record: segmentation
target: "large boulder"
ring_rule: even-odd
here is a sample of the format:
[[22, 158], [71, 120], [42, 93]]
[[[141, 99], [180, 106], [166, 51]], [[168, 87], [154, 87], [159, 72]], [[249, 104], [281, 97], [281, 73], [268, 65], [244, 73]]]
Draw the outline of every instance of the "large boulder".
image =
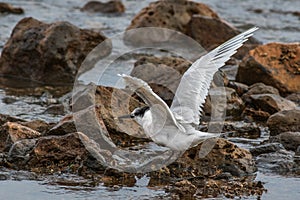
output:
[[299, 132], [300, 130], [300, 109], [298, 108], [296, 109], [290, 110], [286, 110], [278, 112], [269, 117], [267, 124], [269, 128], [270, 132], [270, 135], [273, 136], [277, 135], [283, 132], [290, 132], [288, 131], [295, 132]]
[[262, 45], [250, 51], [243, 61], [239, 66], [238, 72], [236, 78], [237, 81], [250, 85], [259, 82], [261, 82], [274, 87], [278, 89], [281, 94], [284, 95], [288, 93], [299, 92], [300, 90], [300, 48], [300, 44], [290, 44], [272, 43], [268, 43], [270, 44]]
[[[82, 62], [90, 51], [100, 43], [104, 41], [106, 38], [103, 34], [94, 32], [93, 31], [81, 29], [67, 22], [57, 22], [49, 24], [42, 22], [30, 17], [22, 19], [13, 30], [10, 38], [4, 46], [0, 60], [0, 74], [3, 76], [14, 77], [36, 81], [51, 85], [63, 85], [73, 83], [75, 77]], [[101, 55], [107, 55], [110, 51], [109, 44], [106, 52], [100, 52]]]
[[[201, 3], [190, 1], [180, 0], [178, 1], [159, 1], [151, 3], [146, 7], [144, 8], [135, 16], [127, 30], [142, 27], [157, 27], [166, 28], [181, 32], [191, 37], [199, 43], [204, 49], [209, 50], [221, 44], [232, 37], [240, 33], [238, 30], [225, 21], [219, 18], [216, 12], [206, 5]], [[238, 58], [240, 58], [250, 49], [256, 47], [259, 42], [253, 38], [242, 48], [245, 50], [240, 50], [238, 54], [234, 55]], [[145, 40], [149, 41], [149, 39], [154, 37], [151, 33], [142, 35], [140, 34], [130, 33], [131, 37], [135, 40], [141, 41]], [[169, 38], [165, 38], [169, 41], [172, 40], [174, 35], [170, 34]], [[167, 33], [164, 37], [168, 37]], [[163, 33], [159, 35], [161, 37]]]

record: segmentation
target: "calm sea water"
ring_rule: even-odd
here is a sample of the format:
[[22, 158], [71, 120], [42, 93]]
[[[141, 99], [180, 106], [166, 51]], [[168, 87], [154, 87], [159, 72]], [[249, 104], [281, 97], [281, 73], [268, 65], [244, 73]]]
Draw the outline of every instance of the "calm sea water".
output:
[[[45, 22], [63, 21], [68, 21], [81, 28], [92, 29], [96, 31], [102, 31], [106, 36], [111, 37], [123, 31], [129, 25], [131, 20], [137, 13], [142, 8], [149, 4], [150, 0], [141, 1], [137, 0], [127, 0], [123, 1], [127, 11], [121, 15], [92, 14], [88, 13], [80, 12], [79, 8], [83, 6], [87, 1], [85, 0], [68, 0], [64, 1], [56, 0], [2, 0], [2, 2], [7, 2], [25, 9], [25, 15], [0, 15], [0, 52], [9, 37], [12, 30], [18, 21], [25, 17], [33, 17]], [[300, 0], [274, 0], [270, 1], [252, 0], [245, 0], [241, 1], [231, 0], [217, 1], [219, 0], [203, 0], [202, 2], [211, 6], [220, 16], [238, 28], [242, 31], [250, 27], [255, 26], [261, 27], [259, 31], [255, 33], [255, 37], [264, 43], [273, 42], [299, 42], [300, 38], [300, 17], [292, 13], [300, 10]], [[103, 186], [93, 187], [74, 187], [54, 185], [50, 184], [46, 181], [28, 181], [30, 180], [17, 181], [9, 179], [0, 181], [0, 199], [106, 199], [155, 199], [167, 195], [162, 191], [151, 190], [146, 187], [147, 183], [142, 183], [130, 188], [124, 187], [116, 191], [112, 191]], [[270, 175], [259, 173], [257, 179], [265, 183], [268, 192], [261, 197], [266, 200], [300, 199], [299, 187], [300, 179], [275, 175]], [[40, 118], [49, 121], [57, 121], [59, 118], [42, 114], [46, 107], [37, 103], [40, 99], [32, 97], [13, 97], [13, 103], [7, 104], [0, 101], [0, 112], [19, 116], [28, 119]], [[0, 99], [8, 98], [4, 90], [0, 90]], [[147, 182], [147, 179], [140, 182]]]

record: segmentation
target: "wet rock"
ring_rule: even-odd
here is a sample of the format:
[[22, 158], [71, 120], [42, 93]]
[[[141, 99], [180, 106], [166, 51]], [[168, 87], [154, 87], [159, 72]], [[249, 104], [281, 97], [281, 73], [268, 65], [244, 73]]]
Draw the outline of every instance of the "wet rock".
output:
[[7, 161], [11, 163], [13, 168], [23, 168], [29, 159], [31, 157], [29, 156], [35, 145], [37, 141], [37, 139], [23, 139], [14, 143], [11, 147], [8, 153], [8, 156]]
[[271, 141], [279, 142], [280, 143], [286, 148], [284, 149], [295, 151], [297, 150], [298, 146], [300, 146], [300, 132], [284, 132], [272, 138]]
[[24, 122], [20, 122], [21, 125], [25, 126], [34, 130], [41, 133], [43, 135], [53, 127], [53, 124], [50, 124], [44, 121], [40, 120], [34, 120], [32, 121]]
[[266, 122], [271, 115], [271, 114], [265, 111], [260, 110], [256, 110], [256, 109], [250, 107], [246, 107], [243, 112], [242, 115], [243, 118], [247, 120], [252, 122], [255, 121]]
[[190, 182], [191, 181], [186, 180], [182, 180], [175, 183], [175, 186], [172, 192], [177, 194], [179, 197], [179, 199], [193, 199], [194, 194], [196, 193], [197, 187]]
[[[185, 33], [194, 39], [202, 45], [206, 50], [210, 50], [220, 45], [226, 41], [240, 33], [237, 29], [232, 26], [227, 22], [221, 19], [217, 18], [198, 15], [193, 15], [187, 26], [187, 30]], [[256, 39], [250, 38], [248, 42], [243, 45], [234, 56], [235, 58], [242, 59], [247, 52], [252, 49], [256, 47], [260, 44]]]
[[233, 81], [229, 81], [227, 86], [230, 88], [234, 89], [239, 96], [241, 96], [245, 93], [248, 92], [249, 88], [247, 85], [237, 82]]
[[283, 132], [299, 132], [300, 130], [300, 109], [298, 108], [291, 110], [286, 110], [278, 112], [270, 116], [270, 117], [267, 122], [267, 126], [268, 126], [270, 131], [270, 135], [273, 136], [277, 135]]
[[54, 173], [52, 172], [66, 170], [76, 172], [80, 167], [81, 163], [86, 157], [88, 153], [86, 149], [85, 144], [90, 144], [91, 147], [95, 144], [90, 140], [83, 134], [78, 132], [76, 133], [71, 133], [66, 135], [60, 136], [51, 136], [43, 137], [39, 138], [30, 154], [30, 157], [25, 167], [33, 170], [31, 171]]
[[19, 14], [23, 14], [24, 12], [25, 11], [21, 8], [15, 7], [14, 8], [11, 4], [5, 3], [0, 2], [0, 13], [4, 13]]
[[64, 115], [65, 113], [65, 108], [63, 104], [55, 104], [48, 106], [46, 110], [44, 112], [45, 114], [60, 115]]
[[250, 149], [250, 153], [251, 151], [252, 155], [257, 156], [261, 154], [265, 154], [279, 151], [280, 150], [284, 150], [284, 146], [283, 148], [282, 144], [278, 143], [270, 143], [268, 144], [261, 145], [251, 148]]
[[111, 1], [105, 2], [105, 3], [97, 1], [91, 1], [85, 4], [81, 10], [82, 11], [94, 12], [109, 13], [122, 13], [125, 11], [125, 7], [121, 1], [117, 0], [113, 0]]
[[285, 98], [287, 99], [291, 101], [292, 101], [299, 106], [300, 106], [300, 93], [294, 93], [289, 95]]
[[145, 56], [140, 58], [135, 62], [134, 67], [131, 73], [131, 75], [139, 78], [147, 82], [155, 93], [159, 96], [169, 105], [171, 105], [174, 95], [179, 84], [182, 76], [189, 67], [192, 64], [186, 60], [182, 58], [170, 57], [163, 57]]
[[226, 87], [213, 87], [215, 88], [210, 88], [207, 99], [206, 100], [204, 105], [203, 110], [205, 114], [211, 116], [213, 112], [214, 118], [222, 117], [225, 113], [227, 117], [228, 116], [235, 117], [239, 117], [244, 108], [244, 104], [242, 100], [237, 94], [234, 89]]
[[288, 151], [284, 149], [277, 150], [279, 151], [263, 154], [261, 154], [256, 158], [257, 166], [263, 170], [275, 172], [288, 172], [293, 171], [295, 166], [294, 159], [294, 152]]
[[96, 91], [95, 97], [96, 107], [96, 111], [98, 118], [102, 119], [114, 143], [123, 147], [130, 146], [140, 142], [150, 141], [141, 138], [148, 138], [144, 133], [142, 128], [135, 121], [130, 119], [126, 120], [116, 120], [117, 117], [127, 114], [131, 113], [136, 107], [141, 107], [145, 105], [134, 98], [130, 96], [130, 93], [117, 89], [107, 87], [99, 86]]
[[185, 33], [186, 33], [186, 28], [193, 15], [200, 15], [218, 18], [218, 15], [207, 6], [204, 4], [191, 1], [158, 1], [151, 3], [146, 7], [141, 10], [134, 18], [131, 22], [130, 26], [126, 29], [130, 29], [144, 27], [160, 27], [172, 29]]
[[249, 85], [249, 90], [242, 96], [243, 100], [249, 102], [250, 100], [250, 95], [263, 94], [274, 94], [279, 95], [279, 91], [275, 88], [271, 86], [266, 85], [263, 83], [256, 83], [250, 86]]
[[225, 122], [223, 127], [223, 131], [221, 132], [225, 132], [228, 137], [234, 137], [251, 138], [256, 138], [260, 137], [261, 133], [261, 131], [259, 127], [256, 123], [249, 123], [241, 121], [236, 121], [238, 122]]
[[236, 78], [237, 81], [250, 85], [259, 82], [261, 82], [274, 87], [278, 89], [282, 95], [289, 93], [298, 92], [300, 89], [300, 73], [299, 68], [300, 48], [299, 44], [291, 44], [269, 43], [270, 44], [262, 45], [250, 51], [243, 61], [239, 66], [238, 72]]
[[41, 135], [40, 133], [36, 131], [24, 126], [14, 122], [7, 122], [1, 127], [0, 136], [0, 149], [1, 151], [5, 150], [7, 151], [13, 143], [14, 143], [19, 140], [24, 139], [28, 139], [40, 137]]
[[77, 132], [76, 126], [73, 119], [73, 115], [68, 115], [61, 119], [59, 123], [57, 124], [46, 133], [46, 135], [65, 135], [65, 134]]
[[168, 169], [158, 175], [157, 172], [152, 172], [150, 177], [157, 177], [169, 179], [171, 176], [180, 177], [210, 176], [216, 175], [216, 174], [229, 172], [233, 176], [243, 176], [247, 174], [251, 174], [256, 171], [256, 167], [250, 152], [244, 149], [240, 148], [234, 144], [226, 140], [222, 139], [218, 139], [217, 141], [211, 139], [206, 145], [214, 145], [212, 150], [204, 157], [202, 158], [203, 148], [201, 152], [201, 144], [188, 150], [176, 161], [170, 165], [166, 167]]
[[296, 108], [296, 104], [291, 101], [287, 100], [283, 98], [278, 95], [272, 94], [258, 94], [256, 95], [250, 95], [250, 99], [251, 103], [257, 110], [261, 110], [267, 112], [271, 114], [273, 114], [279, 111], [288, 110], [290, 110]]
[[[47, 24], [32, 18], [24, 18], [15, 27], [10, 38], [4, 46], [0, 60], [0, 74], [4, 76], [10, 76], [19, 77], [51, 85], [64, 85], [73, 83], [75, 77], [82, 62], [90, 51], [107, 38], [103, 35], [89, 30], [80, 29], [73, 25], [67, 22], [56, 22], [51, 24]], [[109, 44], [106, 52], [98, 52], [103, 56], [110, 52]]]
[[25, 122], [25, 120], [15, 117], [3, 114], [0, 114], [0, 126], [1, 126], [7, 122]]

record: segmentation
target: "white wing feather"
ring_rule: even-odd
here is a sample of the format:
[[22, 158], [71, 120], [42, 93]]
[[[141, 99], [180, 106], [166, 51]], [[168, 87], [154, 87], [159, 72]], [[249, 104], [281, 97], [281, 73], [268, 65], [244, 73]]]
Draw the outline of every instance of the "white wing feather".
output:
[[120, 75], [124, 80], [129, 89], [136, 93], [146, 104], [150, 106], [150, 110], [152, 106], [153, 108], [154, 106], [155, 110], [159, 109], [162, 109], [160, 113], [165, 113], [165, 119], [167, 119], [165, 126], [166, 125], [174, 125], [179, 128], [182, 132], [186, 132], [185, 131], [184, 127], [179, 124], [176, 120], [173, 114], [170, 110], [168, 106], [158, 95], [154, 93], [149, 85], [144, 81], [138, 78], [123, 74], [121, 75]]
[[176, 114], [174, 115], [184, 119], [183, 120], [187, 123], [191, 123], [198, 126], [200, 120], [202, 108], [201, 107], [205, 101], [213, 76], [218, 69], [224, 65], [226, 61], [228, 61], [232, 55], [236, 53], [237, 49], [243, 45], [243, 43], [259, 28], [254, 27], [238, 35], [219, 46], [204, 56], [194, 62], [190, 68], [185, 72], [178, 87], [170, 109]]

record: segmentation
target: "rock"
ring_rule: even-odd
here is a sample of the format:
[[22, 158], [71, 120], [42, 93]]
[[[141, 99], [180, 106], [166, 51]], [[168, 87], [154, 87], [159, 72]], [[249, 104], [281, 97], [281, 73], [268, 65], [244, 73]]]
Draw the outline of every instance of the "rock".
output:
[[95, 97], [96, 109], [96, 113], [99, 119], [103, 119], [104, 124], [113, 142], [118, 145], [122, 147], [126, 147], [147, 142], [149, 140], [143, 138], [147, 138], [141, 126], [140, 126], [133, 120], [116, 120], [116, 118], [123, 115], [128, 114], [133, 111], [137, 106], [138, 108], [145, 105], [132, 97], [127, 93], [121, 90], [113, 88], [98, 86], [96, 92]]
[[[202, 47], [207, 50], [211, 50], [216, 47], [220, 45], [226, 41], [240, 33], [237, 29], [232, 26], [227, 22], [221, 19], [215, 17], [211, 17], [198, 15], [193, 15], [187, 26], [187, 30], [185, 33], [200, 43]], [[254, 38], [250, 38], [238, 51], [234, 56], [235, 58], [242, 59], [246, 54], [250, 50], [258, 46], [259, 42]]]
[[14, 8], [11, 4], [5, 3], [0, 2], [0, 13], [4, 13], [19, 14], [23, 14], [24, 12], [25, 11], [21, 8], [15, 7]]
[[0, 114], [0, 126], [1, 126], [7, 122], [25, 122], [25, 120], [15, 117], [3, 114]]
[[225, 132], [228, 137], [236, 137], [249, 138], [253, 139], [257, 138], [261, 136], [261, 131], [259, 127], [254, 123], [249, 123], [241, 121], [231, 122], [227, 122], [227, 120], [224, 124], [222, 133], [223, 132]]
[[166, 167], [167, 169], [159, 174], [156, 174], [159, 172], [151, 172], [151, 177], [169, 178], [175, 176], [176, 178], [181, 177], [209, 176], [213, 176], [217, 174], [229, 172], [233, 176], [237, 176], [237, 177], [251, 174], [256, 171], [256, 167], [250, 152], [244, 149], [240, 148], [234, 144], [224, 139], [219, 139], [216, 141], [211, 140], [208, 142], [215, 142], [212, 150], [204, 157], [200, 159], [201, 148], [201, 144], [188, 150], [179, 158], [173, 163]]
[[249, 90], [249, 87], [246, 85], [245, 84], [233, 81], [229, 81], [227, 86], [230, 88], [234, 89], [239, 96], [241, 96]]
[[204, 4], [190, 1], [157, 1], [152, 3], [151, 3], [146, 7], [144, 8], [136, 15], [127, 29], [131, 29], [143, 27], [160, 27], [167, 28], [179, 31], [186, 34], [186, 28], [193, 15], [200, 15], [212, 17], [219, 18], [217, 14]]
[[272, 94], [258, 94], [256, 95], [250, 95], [250, 99], [251, 103], [256, 109], [260, 110], [273, 114], [279, 111], [288, 110], [290, 110], [296, 108], [296, 104], [291, 101], [287, 100], [283, 98], [278, 95]]
[[14, 165], [13, 167], [18, 169], [20, 166], [20, 168], [24, 167], [28, 160], [29, 160], [30, 156], [29, 156], [35, 145], [37, 141], [37, 139], [23, 139], [14, 143], [10, 149], [8, 153], [8, 162], [12, 163]]
[[182, 76], [189, 67], [192, 64], [186, 60], [182, 58], [170, 57], [163, 57], [145, 56], [140, 58], [135, 62], [134, 67], [131, 73], [132, 76], [137, 77], [147, 82], [155, 93], [159, 96], [169, 105], [171, 105], [174, 95], [179, 84]]
[[243, 100], [249, 102], [250, 100], [250, 95], [261, 94], [274, 94], [279, 95], [279, 91], [275, 88], [271, 86], [266, 85], [263, 83], [256, 83], [254, 84], [250, 86], [249, 85], [249, 90], [242, 96]]
[[49, 106], [48, 106], [46, 110], [44, 112], [45, 114], [60, 115], [64, 115], [65, 113], [65, 108], [63, 104], [53, 104]]
[[270, 116], [270, 117], [267, 122], [267, 126], [268, 126], [270, 131], [270, 135], [273, 136], [277, 135], [283, 132], [299, 132], [300, 130], [300, 109], [298, 108], [296, 109], [290, 110], [286, 110], [278, 112]]
[[77, 132], [76, 126], [75, 126], [73, 118], [73, 115], [66, 115], [63, 119], [62, 118], [58, 124], [57, 124], [46, 133], [46, 135], [65, 135], [65, 134]]
[[50, 124], [44, 121], [40, 120], [34, 120], [32, 121], [24, 122], [20, 122], [21, 125], [25, 126], [34, 130], [42, 134], [43, 135], [53, 127], [53, 124]]
[[239, 66], [238, 72], [236, 78], [237, 81], [250, 85], [256, 83], [261, 82], [274, 87], [278, 89], [281, 95], [300, 91], [300, 69], [299, 65], [300, 51], [300, 44], [290, 44], [272, 43], [268, 43], [270, 44], [262, 45], [250, 51], [243, 61]]
[[256, 159], [257, 165], [261, 170], [261, 171], [266, 170], [266, 171], [279, 172], [288, 172], [293, 171], [295, 166], [294, 159], [294, 153], [290, 151], [287, 151], [283, 149], [277, 150], [279, 151], [264, 154], [260, 154]]
[[117, 0], [113, 0], [111, 1], [105, 2], [105, 3], [97, 1], [91, 1], [85, 4], [81, 10], [82, 11], [94, 12], [111, 13], [122, 13], [125, 11], [125, 7], [121, 1]]
[[[88, 154], [85, 145], [90, 143], [91, 147], [94, 145], [84, 134], [78, 132], [76, 133], [71, 133], [66, 135], [60, 136], [53, 136], [43, 137], [39, 138], [31, 153], [28, 161], [26, 167], [32, 170], [32, 171], [52, 173], [56, 171], [67, 170], [76, 172], [80, 167], [81, 162], [85, 159]], [[72, 165], [72, 168], [69, 167]]]
[[0, 136], [0, 151], [7, 150], [9, 149], [12, 144], [19, 140], [24, 139], [28, 139], [40, 137], [41, 135], [40, 133], [36, 131], [24, 126], [14, 122], [7, 122], [1, 127]]
[[265, 111], [260, 110], [256, 110], [256, 109], [250, 107], [246, 107], [243, 112], [242, 115], [243, 118], [247, 120], [252, 122], [255, 121], [266, 122], [271, 115], [269, 115], [271, 114]]
[[288, 150], [296, 151], [298, 147], [299, 145], [300, 147], [300, 132], [284, 132], [272, 138], [272, 141], [278, 142], [280, 143]]
[[291, 101], [292, 101], [299, 106], [300, 106], [300, 93], [293, 93], [289, 95], [285, 98], [287, 99]]
[[175, 183], [175, 186], [172, 192], [177, 194], [179, 197], [179, 199], [192, 199], [195, 193], [196, 193], [197, 187], [190, 182], [191, 181], [186, 180], [182, 180]]
[[[148, 4], [149, 6], [141, 10], [140, 13], [135, 16], [127, 30], [142, 27], [159, 27], [171, 29], [181, 32], [191, 37], [195, 40], [207, 50], [211, 50], [212, 48], [217, 46], [239, 33], [238, 31], [223, 20], [221, 20], [215, 12], [205, 4], [191, 1], [186, 1], [159, 1]], [[243, 46], [243, 50], [239, 50], [239, 53], [234, 56], [240, 58], [250, 49], [256, 47], [259, 42], [254, 39], [250, 39], [250, 42]], [[142, 41], [149, 40], [150, 34], [141, 35], [139, 34], [130, 33], [132, 38], [136, 39], [138, 41]], [[164, 34], [168, 41], [172, 40], [172, 35]]]
[[266, 144], [257, 146], [250, 148], [250, 153], [251, 151], [252, 155], [257, 156], [261, 154], [265, 154], [279, 151], [280, 150], [284, 150], [284, 146], [283, 148], [282, 144], [278, 143], [268, 143], [270, 144]]
[[[67, 22], [56, 22], [51, 24], [47, 24], [32, 18], [24, 18], [15, 27], [10, 38], [4, 46], [0, 60], [0, 74], [7, 76], [19, 77], [44, 83], [50, 85], [64, 85], [73, 83], [75, 77], [82, 62], [90, 51], [107, 38], [103, 35], [89, 30], [80, 29], [73, 25]], [[107, 55], [110, 51], [110, 47], [108, 44], [106, 52], [98, 52], [102, 56]]]

